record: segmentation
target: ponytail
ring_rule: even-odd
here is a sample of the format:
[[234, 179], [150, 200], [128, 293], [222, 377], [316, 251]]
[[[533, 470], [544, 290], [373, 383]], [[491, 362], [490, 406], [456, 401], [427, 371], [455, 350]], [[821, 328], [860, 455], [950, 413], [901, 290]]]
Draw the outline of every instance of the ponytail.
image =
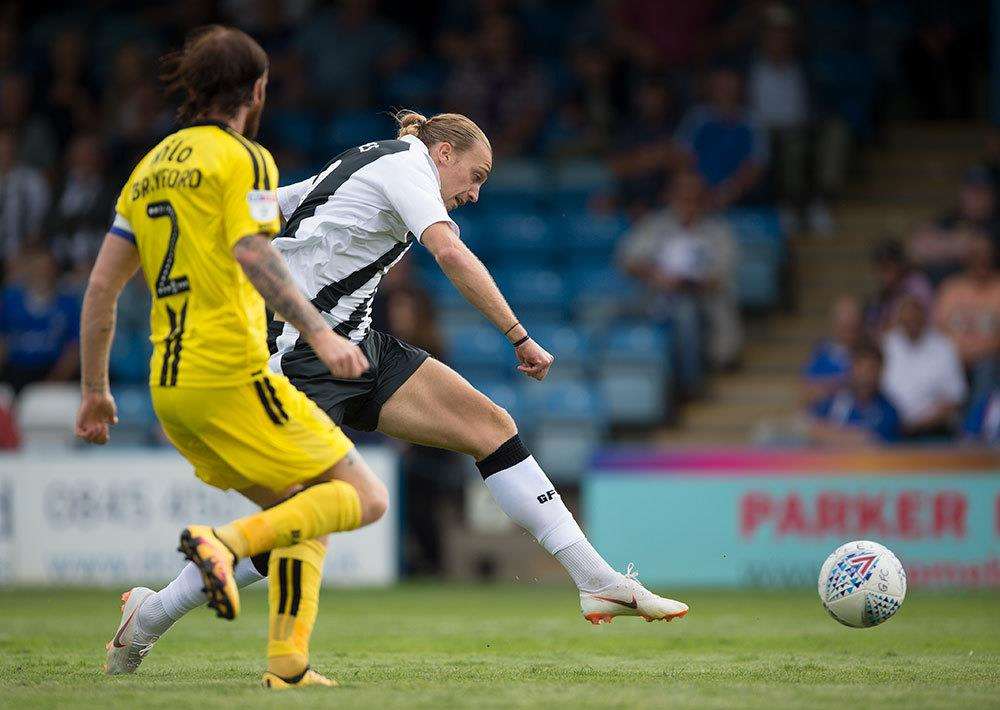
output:
[[394, 116], [399, 127], [398, 138], [409, 135], [420, 139], [428, 147], [436, 143], [445, 142], [451, 144], [456, 151], [462, 152], [480, 142], [492, 150], [489, 140], [479, 126], [466, 116], [454, 113], [437, 114], [428, 119], [421, 114], [408, 110], [401, 110]]

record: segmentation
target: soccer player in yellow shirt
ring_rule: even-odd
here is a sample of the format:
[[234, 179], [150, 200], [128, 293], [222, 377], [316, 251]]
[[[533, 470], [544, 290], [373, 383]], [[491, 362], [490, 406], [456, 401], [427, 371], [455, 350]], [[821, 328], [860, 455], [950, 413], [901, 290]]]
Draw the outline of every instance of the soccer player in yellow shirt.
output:
[[[108, 377], [108, 355], [115, 325], [116, 302], [123, 286], [140, 266], [152, 294], [150, 384], [154, 409], [169, 439], [194, 467], [197, 476], [214, 487], [238, 490], [264, 510], [214, 529], [206, 525], [189, 525], [180, 534], [180, 550], [200, 571], [209, 605], [223, 618], [234, 619], [240, 610], [233, 565], [240, 559], [271, 551], [267, 572], [271, 580], [267, 688], [333, 683], [308, 667], [308, 643], [316, 617], [326, 534], [353, 529], [379, 519], [387, 506], [387, 492], [353, 450], [353, 444], [317, 406], [282, 377], [267, 370], [265, 303], [297, 327], [335, 377], [358, 378], [369, 366], [360, 348], [335, 333], [300, 292], [269, 239], [279, 231], [278, 173], [270, 153], [253, 141], [265, 102], [268, 56], [253, 39], [236, 29], [212, 25], [192, 36], [181, 51], [168, 58], [166, 79], [185, 98], [178, 115], [185, 125], [155, 146], [136, 166], [118, 198], [115, 218], [91, 273], [81, 316], [82, 396], [76, 433], [90, 443], [104, 444], [117, 417]], [[137, 587], [126, 597], [119, 631], [108, 645], [108, 673], [129, 672], [156, 638], [142, 638], [135, 619], [151, 590]], [[282, 501], [289, 488], [300, 492]]]

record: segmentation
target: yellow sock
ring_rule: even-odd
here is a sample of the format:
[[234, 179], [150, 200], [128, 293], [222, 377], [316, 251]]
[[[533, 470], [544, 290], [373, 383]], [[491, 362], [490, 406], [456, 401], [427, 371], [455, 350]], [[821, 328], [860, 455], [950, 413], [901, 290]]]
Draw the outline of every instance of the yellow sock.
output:
[[269, 588], [268, 670], [283, 678], [291, 678], [302, 673], [309, 664], [309, 643], [318, 611], [319, 592], [326, 546], [315, 540], [307, 540], [291, 546], [276, 549], [271, 552], [268, 570]]
[[216, 535], [240, 558], [247, 557], [278, 548], [292, 546], [303, 540], [310, 540], [330, 533], [356, 529], [361, 523], [361, 503], [356, 489], [351, 484], [338, 480], [334, 480], [309, 487], [291, 498], [271, 508], [232, 522], [215, 530]]

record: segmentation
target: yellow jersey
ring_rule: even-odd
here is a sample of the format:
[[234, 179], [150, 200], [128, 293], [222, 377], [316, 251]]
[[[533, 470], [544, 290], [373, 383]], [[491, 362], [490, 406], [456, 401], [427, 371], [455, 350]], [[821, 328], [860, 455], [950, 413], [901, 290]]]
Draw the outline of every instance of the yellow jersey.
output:
[[139, 251], [142, 269], [152, 296], [150, 323], [153, 348], [150, 370], [151, 387], [223, 387], [248, 382], [267, 365], [265, 304], [233, 255], [233, 246], [244, 237], [260, 233], [274, 236], [281, 227], [277, 200], [278, 172], [270, 152], [219, 122], [201, 122], [182, 128], [164, 139], [139, 162], [118, 198], [112, 232], [133, 242]]

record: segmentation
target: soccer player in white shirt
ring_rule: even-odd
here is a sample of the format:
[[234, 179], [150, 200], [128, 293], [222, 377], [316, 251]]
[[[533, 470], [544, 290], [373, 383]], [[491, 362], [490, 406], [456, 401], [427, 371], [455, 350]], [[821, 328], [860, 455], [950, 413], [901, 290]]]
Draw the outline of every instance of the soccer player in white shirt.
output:
[[[440, 114], [428, 119], [415, 113], [402, 112], [398, 140], [373, 142], [342, 153], [313, 178], [279, 190], [279, 203], [287, 223], [274, 245], [284, 256], [297, 283], [335, 331], [359, 344], [372, 366], [359, 380], [336, 380], [321, 365], [297, 331], [277, 314], [271, 330], [272, 369], [283, 373], [337, 422], [361, 429], [374, 429], [401, 440], [472, 455], [496, 503], [562, 564], [579, 590], [582, 615], [596, 625], [622, 615], [669, 621], [687, 614], [688, 605], [655, 595], [640, 584], [634, 574], [615, 571], [591, 545], [552, 484], [520, 438], [513, 418], [449, 367], [409, 344], [370, 328], [371, 303], [380, 279], [416, 240], [427, 249], [461, 294], [509, 339], [519, 372], [542, 381], [554, 358], [531, 338], [481, 262], [465, 245], [447, 211], [476, 201], [492, 167], [492, 148], [477, 124], [459, 114]], [[142, 605], [138, 619], [147, 636], [159, 636], [184, 613], [204, 603], [199, 575], [186, 568], [177, 579]], [[246, 584], [261, 578], [254, 565], [244, 560], [236, 571], [237, 583]], [[361, 489], [379, 482], [364, 480], [371, 473], [358, 471], [349, 482]]]

